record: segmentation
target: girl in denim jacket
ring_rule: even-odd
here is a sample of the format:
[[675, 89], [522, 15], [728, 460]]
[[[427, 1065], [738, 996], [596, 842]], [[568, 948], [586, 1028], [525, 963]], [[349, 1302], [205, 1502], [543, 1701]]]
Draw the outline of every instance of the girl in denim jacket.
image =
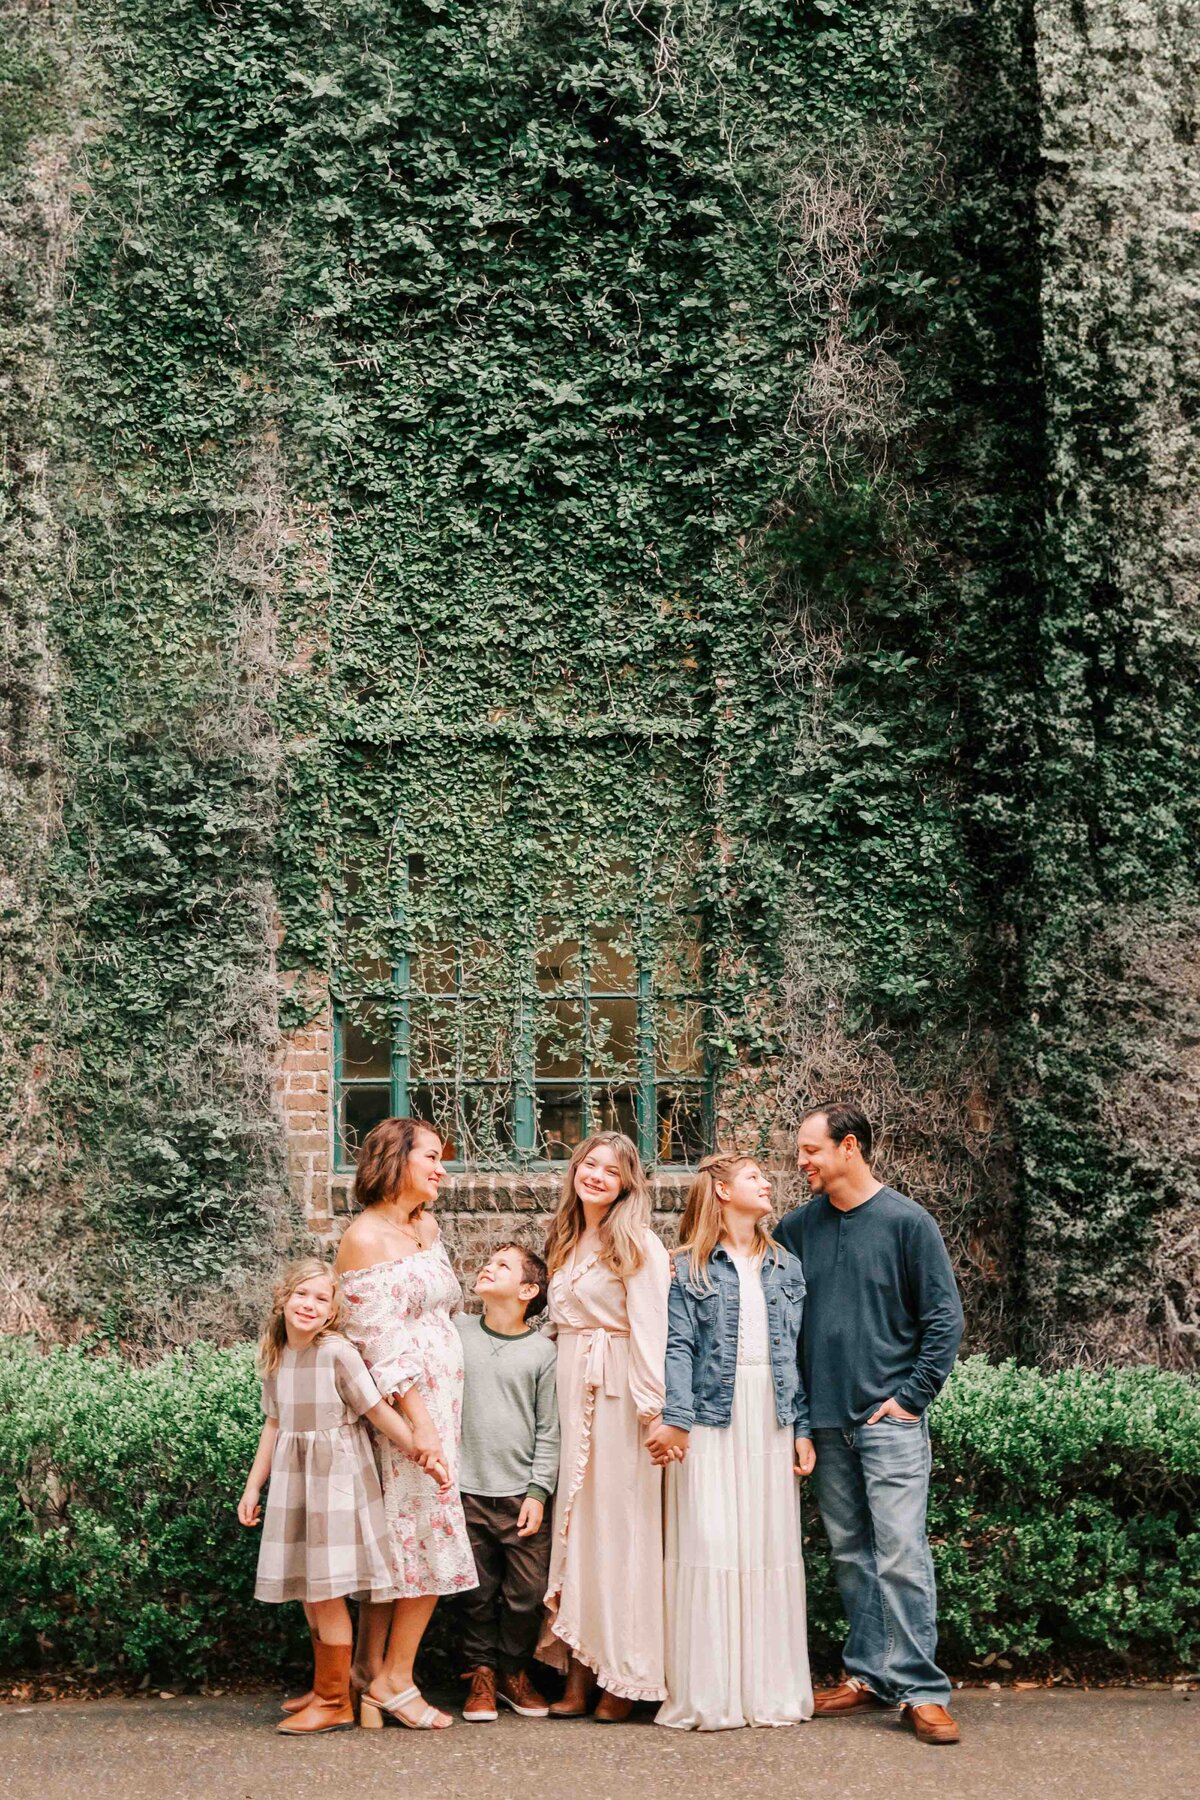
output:
[[753, 1159], [730, 1154], [702, 1161], [688, 1198], [670, 1293], [664, 1420], [648, 1442], [653, 1456], [668, 1465], [666, 1521], [666, 1699], [656, 1722], [679, 1729], [713, 1730], [749, 1725], [787, 1725], [808, 1719], [814, 1708], [808, 1662], [798, 1477], [810, 1473], [815, 1460], [797, 1354], [805, 1288], [801, 1263], [775, 1242], [770, 1232], [771, 1184]]

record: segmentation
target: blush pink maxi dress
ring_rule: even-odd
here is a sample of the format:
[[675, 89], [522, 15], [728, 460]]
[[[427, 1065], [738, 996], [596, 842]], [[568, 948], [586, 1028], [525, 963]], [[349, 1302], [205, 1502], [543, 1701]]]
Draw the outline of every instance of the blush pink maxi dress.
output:
[[557, 1390], [561, 1429], [560, 1475], [555, 1500], [546, 1621], [536, 1655], [563, 1671], [572, 1653], [595, 1673], [600, 1685], [612, 1695], [647, 1702], [665, 1698], [663, 1602], [662, 1471], [652, 1464], [644, 1446], [645, 1425], [662, 1411], [670, 1267], [667, 1252], [657, 1236], [645, 1233], [643, 1267], [625, 1283], [592, 1255], [572, 1258], [551, 1280], [547, 1304], [557, 1340]]

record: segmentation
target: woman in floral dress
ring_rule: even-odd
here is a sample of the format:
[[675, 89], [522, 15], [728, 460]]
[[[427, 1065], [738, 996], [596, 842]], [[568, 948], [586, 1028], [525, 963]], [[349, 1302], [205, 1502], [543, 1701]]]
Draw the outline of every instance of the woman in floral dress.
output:
[[461, 1341], [451, 1316], [462, 1306], [461, 1290], [430, 1212], [444, 1174], [441, 1139], [430, 1126], [408, 1119], [388, 1119], [373, 1129], [364, 1142], [356, 1173], [355, 1196], [362, 1210], [341, 1239], [335, 1266], [344, 1299], [345, 1334], [359, 1350], [380, 1393], [398, 1406], [414, 1429], [414, 1456], [406, 1456], [385, 1439], [377, 1439], [392, 1572], [401, 1598], [387, 1606], [364, 1605], [357, 1660], [359, 1678], [366, 1678], [364, 1721], [380, 1722], [384, 1713], [413, 1728], [445, 1728], [452, 1720], [425, 1703], [413, 1684], [413, 1661], [439, 1596], [476, 1587], [476, 1569], [456, 1485], [442, 1493], [423, 1471], [430, 1463], [443, 1462], [455, 1484], [461, 1428], [463, 1372]]

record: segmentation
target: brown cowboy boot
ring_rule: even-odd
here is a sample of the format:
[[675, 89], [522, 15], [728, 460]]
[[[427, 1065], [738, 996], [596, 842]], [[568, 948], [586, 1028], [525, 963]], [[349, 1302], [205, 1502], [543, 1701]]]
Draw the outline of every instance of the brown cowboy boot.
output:
[[548, 1707], [549, 1716], [557, 1718], [577, 1718], [587, 1716], [589, 1702], [595, 1682], [594, 1672], [573, 1656], [570, 1662], [565, 1689], [561, 1699]]
[[490, 1666], [478, 1665], [467, 1672], [470, 1685], [468, 1696], [463, 1708], [463, 1719], [469, 1722], [495, 1722], [498, 1716], [496, 1700], [496, 1673]]
[[885, 1704], [866, 1686], [854, 1680], [846, 1680], [832, 1688], [819, 1690], [814, 1695], [814, 1717], [822, 1717], [840, 1715], [868, 1708], [880, 1708]]
[[[285, 1699], [280, 1706], [280, 1712], [285, 1715], [291, 1716], [303, 1711], [315, 1698], [314, 1690], [311, 1685], [308, 1691], [300, 1695]], [[317, 1641], [316, 1633], [310, 1629], [310, 1636], [313, 1649], [313, 1656], [315, 1665], [315, 1648]]]
[[314, 1699], [304, 1710], [282, 1721], [276, 1729], [283, 1735], [304, 1735], [354, 1727], [355, 1719], [350, 1697], [349, 1683], [351, 1645], [329, 1645], [318, 1641], [315, 1645]]
[[599, 1723], [616, 1723], [625, 1722], [631, 1715], [634, 1703], [632, 1699], [614, 1695], [604, 1689], [594, 1714], [595, 1721]]
[[521, 1716], [536, 1718], [546, 1718], [549, 1714], [549, 1707], [543, 1696], [535, 1688], [528, 1673], [523, 1671], [501, 1675], [498, 1686], [498, 1698]]
[[921, 1742], [936, 1745], [959, 1744], [961, 1735], [958, 1724], [942, 1705], [935, 1703], [905, 1704], [901, 1707], [901, 1721], [910, 1727]]

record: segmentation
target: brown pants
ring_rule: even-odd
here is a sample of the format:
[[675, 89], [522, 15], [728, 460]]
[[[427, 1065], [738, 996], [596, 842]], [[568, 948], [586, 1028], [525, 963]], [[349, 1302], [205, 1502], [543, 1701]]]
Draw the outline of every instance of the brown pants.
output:
[[517, 1522], [524, 1496], [485, 1498], [464, 1493], [461, 1497], [480, 1585], [457, 1598], [456, 1608], [464, 1667], [484, 1665], [512, 1675], [526, 1668], [537, 1640], [548, 1578], [552, 1530], [552, 1501], [547, 1501], [542, 1525], [533, 1537], [517, 1538]]

